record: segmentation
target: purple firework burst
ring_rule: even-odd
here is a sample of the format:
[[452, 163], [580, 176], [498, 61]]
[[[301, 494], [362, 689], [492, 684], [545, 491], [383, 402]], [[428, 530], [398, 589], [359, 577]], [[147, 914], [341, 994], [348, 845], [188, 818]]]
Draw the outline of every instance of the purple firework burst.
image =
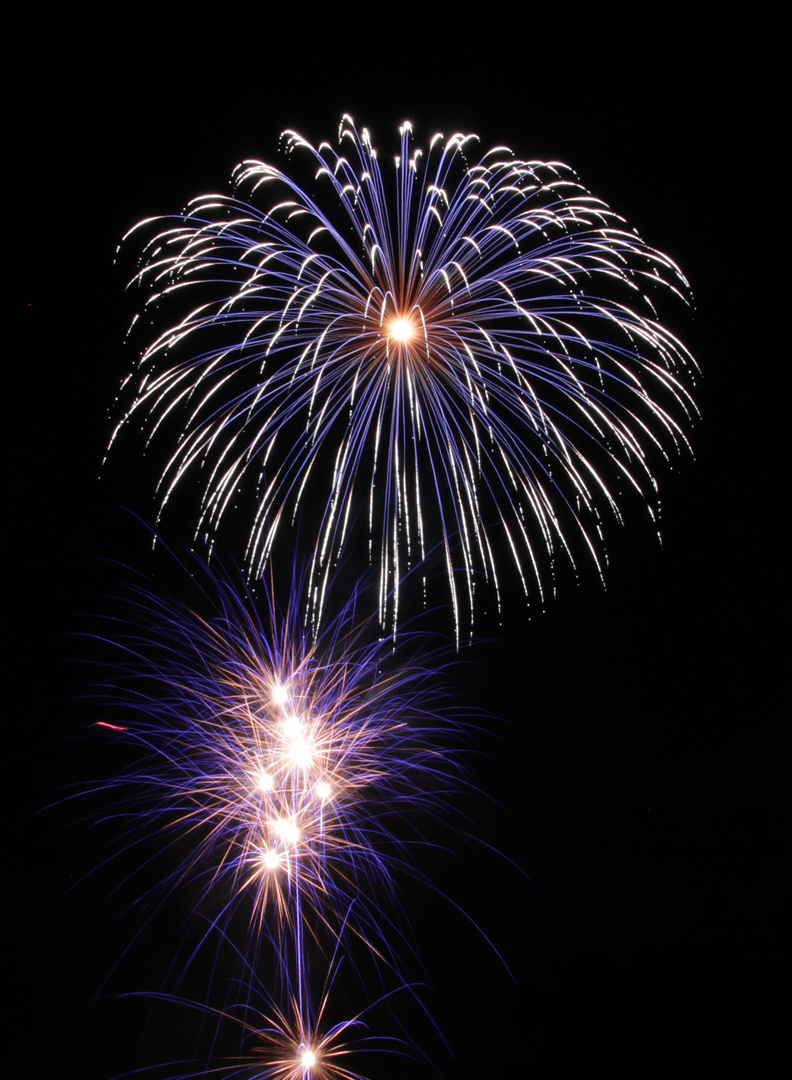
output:
[[336, 559], [362, 540], [378, 570], [380, 620], [399, 625], [399, 582], [433, 550], [442, 550], [458, 637], [473, 611], [477, 580], [484, 576], [498, 593], [500, 555], [514, 562], [526, 593], [542, 579], [543, 552], [586, 550], [600, 563], [602, 509], [619, 518], [617, 499], [624, 486], [654, 498], [654, 459], [685, 442], [686, 423], [695, 411], [688, 387], [696, 366], [684, 345], [658, 320], [650, 296], [661, 291], [687, 297], [688, 285], [673, 261], [648, 245], [561, 163], [520, 160], [504, 146], [472, 158], [476, 136], [434, 136], [425, 152], [413, 145], [411, 124], [402, 126], [400, 151], [391, 168], [381, 165], [369, 133], [344, 116], [337, 149], [325, 142], [316, 148], [292, 131], [284, 135], [290, 170], [246, 160], [234, 173], [234, 194], [197, 197], [182, 214], [143, 222], [136, 229], [149, 234], [134, 282], [147, 290], [153, 333], [131, 381], [132, 400], [118, 428], [133, 418], [177, 431], [159, 482], [162, 508], [189, 475], [199, 477], [198, 534], [210, 536], [244, 496], [251, 498], [246, 559], [254, 576], [265, 571], [280, 532], [305, 507], [301, 529], [311, 548], [308, 607], [319, 620]]
[[426, 822], [447, 819], [464, 782], [459, 760], [460, 730], [439, 679], [436, 659], [416, 660], [417, 638], [408, 634], [400, 647], [414, 658], [400, 664], [390, 641], [372, 636], [372, 619], [358, 620], [353, 599], [316, 639], [300, 623], [295, 600], [281, 612], [270, 595], [265, 617], [260, 617], [249, 591], [223, 574], [207, 572], [206, 613], [154, 596], [147, 587], [134, 589], [127, 629], [111, 643], [122, 651], [111, 688], [117, 737], [143, 749], [134, 765], [110, 783], [121, 799], [115, 848], [127, 861], [134, 852], [144, 865], [150, 850], [171, 851], [172, 870], [150, 890], [148, 909], [179, 887], [188, 892], [194, 910], [224, 935], [243, 924], [249, 937], [248, 961], [254, 968], [263, 942], [271, 943], [289, 985], [300, 984], [307, 947], [332, 954], [341, 936], [363, 939], [365, 955], [398, 971], [395, 891], [394, 872], [417, 873], [417, 848], [430, 842], [423, 832]]

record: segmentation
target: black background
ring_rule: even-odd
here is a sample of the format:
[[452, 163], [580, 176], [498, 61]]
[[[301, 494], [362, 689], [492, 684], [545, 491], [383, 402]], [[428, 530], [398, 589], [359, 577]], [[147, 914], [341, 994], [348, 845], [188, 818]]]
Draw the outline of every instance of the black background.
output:
[[[424, 995], [451, 1048], [426, 1037], [441, 1077], [780, 1076], [789, 960], [788, 737], [784, 596], [785, 410], [781, 229], [784, 198], [781, 121], [771, 27], [756, 20], [696, 27], [676, 12], [580, 16], [574, 7], [541, 13], [494, 4], [472, 16], [397, 8], [358, 9], [320, 17], [296, 8], [290, 16], [236, 8], [155, 17], [136, 7], [106, 25], [72, 10], [41, 23], [19, 21], [12, 62], [18, 74], [11, 123], [22, 139], [7, 169], [13, 307], [7, 370], [9, 536], [17, 551], [5, 564], [12, 599], [6, 766], [15, 828], [5, 892], [12, 902], [9, 988], [17, 1004], [7, 1076], [100, 1079], [194, 1052], [196, 1015], [173, 1010], [149, 1023], [150, 1006], [112, 995], [158, 988], [182, 915], [176, 903], [103, 987], [129, 931], [134, 889], [100, 874], [69, 891], [98, 862], [101, 829], [89, 829], [71, 804], [40, 814], [66, 784], [98, 778], [115, 767], [107, 744], [74, 739], [96, 716], [78, 696], [93, 673], [78, 664], [86, 647], [76, 635], [118, 580], [106, 557], [148, 570], [148, 538], [124, 508], [151, 520], [150, 486], [132, 461], [99, 475], [118, 385], [135, 355], [123, 341], [131, 311], [112, 257], [122, 234], [142, 217], [180, 209], [189, 196], [223, 188], [233, 166], [247, 156], [275, 160], [279, 132], [291, 126], [313, 141], [333, 137], [344, 111], [369, 128], [383, 156], [395, 149], [398, 124], [409, 117], [419, 141], [437, 131], [476, 131], [485, 146], [507, 143], [522, 157], [567, 161], [588, 186], [680, 264], [694, 287], [695, 308], [674, 318], [703, 368], [693, 458], [681, 457], [661, 476], [663, 545], [638, 506], [610, 539], [606, 590], [591, 571], [541, 611], [511, 603], [502, 626], [485, 618], [457, 676], [462, 698], [495, 716], [476, 768], [484, 797], [467, 805], [485, 836], [528, 874], [466, 846], [436, 866], [438, 881], [495, 942], [514, 977], [452, 909], [409, 885], [405, 896], [430, 984]], [[370, 1078], [425, 1076], [420, 1066], [383, 1058], [366, 1068]]]

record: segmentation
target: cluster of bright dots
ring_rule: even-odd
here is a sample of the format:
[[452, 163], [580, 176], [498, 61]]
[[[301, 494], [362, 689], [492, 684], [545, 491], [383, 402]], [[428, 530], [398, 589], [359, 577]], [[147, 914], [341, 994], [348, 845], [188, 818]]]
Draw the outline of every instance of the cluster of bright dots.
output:
[[321, 837], [325, 828], [324, 808], [331, 799], [333, 788], [328, 779], [322, 775], [321, 760], [328, 755], [319, 751], [314, 726], [295, 707], [287, 687], [277, 681], [270, 692], [272, 734], [266, 745], [266, 751], [254, 777], [254, 787], [265, 802], [265, 835], [261, 863], [265, 871], [277, 870], [288, 863], [291, 853], [296, 852], [306, 833], [309, 818], [313, 816], [316, 833]]

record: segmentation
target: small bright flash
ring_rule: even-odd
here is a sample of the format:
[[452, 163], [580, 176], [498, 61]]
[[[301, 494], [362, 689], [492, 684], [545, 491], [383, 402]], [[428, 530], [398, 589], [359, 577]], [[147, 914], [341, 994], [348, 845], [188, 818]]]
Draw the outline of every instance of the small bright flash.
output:
[[285, 843], [293, 845], [297, 844], [301, 836], [300, 831], [295, 823], [287, 819], [281, 818], [273, 823], [273, 827], [275, 832]]
[[280, 853], [272, 849], [265, 852], [262, 856], [262, 861], [265, 868], [269, 870], [274, 870], [280, 865], [281, 859]]
[[277, 682], [272, 688], [271, 695], [271, 699], [274, 704], [281, 705], [285, 704], [288, 700], [289, 696], [288, 689], [283, 685]]
[[303, 769], [309, 769], [313, 762], [313, 754], [312, 749], [309, 743], [300, 739], [296, 739], [292, 744], [289, 751], [289, 756], [294, 764]]
[[259, 774], [257, 781], [258, 788], [263, 792], [268, 792], [273, 790], [275, 785], [274, 777], [269, 773], [263, 770]]
[[302, 733], [302, 723], [299, 717], [294, 714], [285, 718], [282, 725], [282, 729], [284, 734], [287, 739], [299, 739]]
[[329, 784], [325, 781], [321, 781], [316, 784], [315, 791], [319, 798], [324, 802], [328, 800], [332, 794], [332, 790]]
[[301, 1056], [301, 1063], [304, 1068], [312, 1068], [316, 1063], [317, 1059], [315, 1053], [306, 1047]]

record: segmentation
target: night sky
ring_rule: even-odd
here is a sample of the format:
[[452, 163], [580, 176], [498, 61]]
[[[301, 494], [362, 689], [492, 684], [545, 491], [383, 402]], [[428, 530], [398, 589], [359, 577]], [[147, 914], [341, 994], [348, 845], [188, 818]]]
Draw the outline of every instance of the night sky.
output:
[[[789, 991], [789, 749], [784, 608], [786, 471], [781, 465], [785, 297], [780, 284], [780, 103], [773, 58], [751, 22], [700, 30], [675, 20], [577, 19], [571, 9], [516, 24], [495, 4], [475, 22], [392, 9], [314, 21], [304, 12], [267, 19], [220, 7], [211, 18], [136, 20], [94, 46], [99, 27], [69, 12], [36, 29], [20, 24], [17, 53], [25, 62], [13, 118], [22, 139], [11, 160], [12, 330], [5, 368], [13, 382], [7, 398], [11, 615], [8, 732], [13, 840], [6, 880], [13, 1016], [6, 1075], [34, 1080], [103, 1080], [196, 1052], [199, 1014], [118, 995], [161, 989], [189, 900], [174, 899], [113, 971], [136, 923], [136, 886], [122, 862], [92, 874], [113, 832], [82, 820], [88, 807], [61, 801], [69, 784], [89, 785], [114, 772], [122, 757], [104, 740], [80, 737], [100, 715], [84, 695], [97, 676], [97, 652], [83, 637], [125, 577], [116, 562], [168, 579], [136, 515], [153, 524], [153, 466], [123, 454], [100, 474], [118, 387], [137, 354], [123, 339], [133, 310], [113, 255], [121, 236], [142, 217], [179, 210], [194, 194], [224, 189], [233, 166], [249, 156], [278, 164], [278, 135], [289, 126], [313, 141], [334, 138], [342, 112], [369, 128], [383, 159], [396, 149], [399, 122], [412, 119], [418, 143], [438, 130], [477, 132], [484, 148], [505, 143], [524, 158], [567, 161], [586, 186], [677, 262], [693, 285], [694, 309], [673, 308], [670, 321], [701, 363], [693, 451], [660, 470], [662, 544], [641, 503], [626, 503], [626, 525], [609, 530], [606, 589], [584, 563], [578, 581], [560, 571], [557, 597], [527, 610], [512, 588], [503, 620], [484, 614], [453, 678], [461, 701], [490, 715], [471, 764], [483, 796], [463, 801], [479, 832], [505, 859], [466, 839], [431, 867], [438, 883], [503, 954], [511, 976], [469, 921], [431, 892], [406, 882], [404, 899], [423, 966], [424, 998], [450, 1049], [407, 1007], [400, 1019], [420, 1037], [438, 1070], [382, 1058], [366, 1068], [370, 1080], [398, 1078], [780, 1076]], [[171, 519], [165, 537], [176, 546], [190, 535]], [[198, 968], [183, 994], [202, 994]]]

